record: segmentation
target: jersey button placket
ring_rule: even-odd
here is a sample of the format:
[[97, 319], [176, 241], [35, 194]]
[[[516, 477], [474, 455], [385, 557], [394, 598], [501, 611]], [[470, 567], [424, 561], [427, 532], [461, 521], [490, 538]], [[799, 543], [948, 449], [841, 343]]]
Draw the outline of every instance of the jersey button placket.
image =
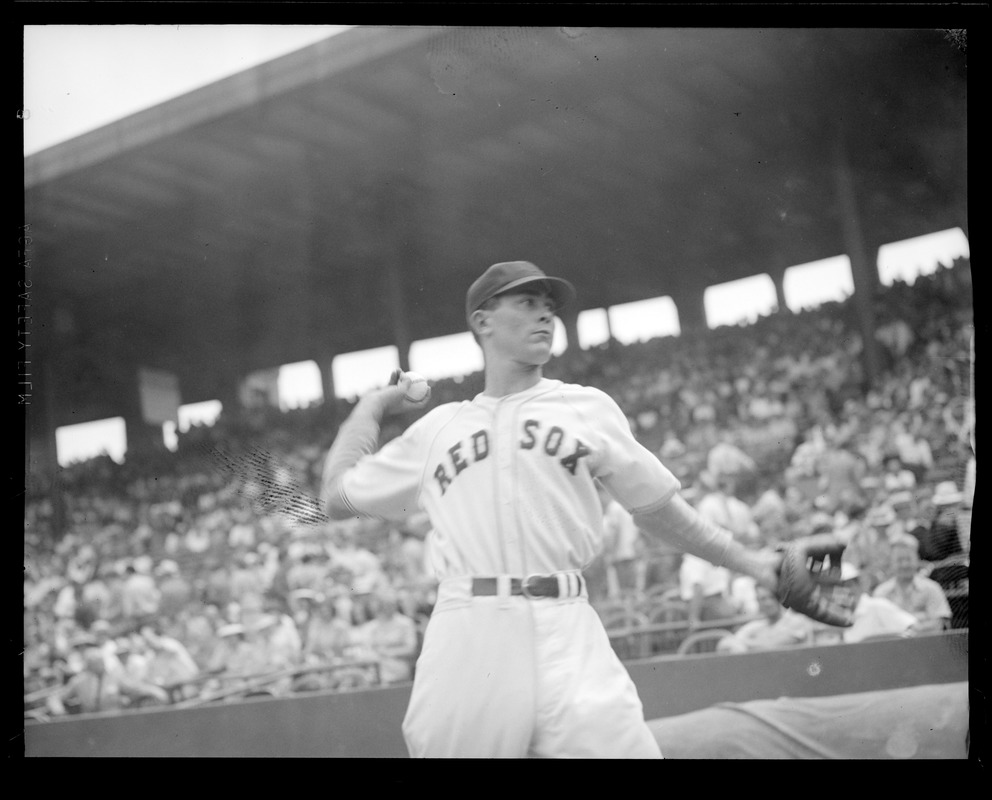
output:
[[516, 541], [519, 534], [515, 527], [513, 509], [514, 500], [513, 471], [513, 451], [516, 446], [513, 427], [514, 416], [512, 407], [501, 402], [495, 425], [497, 446], [496, 455], [496, 479], [498, 487], [498, 498], [497, 511], [506, 571], [512, 575], [518, 574], [522, 566], [517, 562], [518, 542]]

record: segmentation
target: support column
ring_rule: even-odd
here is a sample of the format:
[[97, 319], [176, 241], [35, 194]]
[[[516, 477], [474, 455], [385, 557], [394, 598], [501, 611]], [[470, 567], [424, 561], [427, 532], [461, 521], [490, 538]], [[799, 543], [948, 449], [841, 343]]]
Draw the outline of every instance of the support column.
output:
[[237, 414], [240, 410], [241, 405], [240, 390], [240, 383], [243, 376], [233, 370], [224, 374], [219, 390], [216, 394], [216, 398], [222, 405], [222, 415], [228, 415]]
[[675, 303], [679, 319], [680, 330], [684, 333], [698, 333], [705, 332], [707, 328], [704, 300], [704, 289], [697, 287], [672, 287], [670, 295]]
[[327, 355], [318, 360], [318, 367], [320, 372], [321, 382], [321, 386], [325, 404], [335, 404], [335, 387], [332, 368], [333, 356]]
[[559, 317], [563, 323], [567, 337], [568, 349], [566, 352], [573, 353], [577, 353], [580, 349], [577, 322], [579, 310], [573, 306], [564, 308], [559, 314]]
[[51, 532], [55, 541], [60, 540], [65, 532], [66, 524], [65, 500], [61, 482], [61, 469], [58, 463], [55, 432], [57, 413], [56, 397], [57, 387], [50, 359], [45, 352], [41, 351], [39, 357], [33, 358], [41, 364], [32, 363], [32, 379], [38, 381], [36, 395], [40, 395], [40, 403], [31, 402], [26, 415], [26, 445], [28, 449], [25, 473], [26, 481], [36, 482], [31, 488], [33, 493], [47, 495], [52, 507]]
[[783, 314], [791, 313], [787, 305], [784, 288], [784, 278], [786, 267], [774, 267], [769, 269], [768, 273], [772, 279], [775, 286], [778, 310], [778, 313]]
[[323, 395], [323, 402], [320, 407], [319, 414], [322, 425], [327, 426], [323, 429], [334, 432], [343, 419], [339, 413], [339, 402], [335, 395], [335, 386], [332, 367], [333, 356], [328, 350], [324, 349], [316, 360], [320, 375], [321, 387]]
[[386, 268], [385, 275], [388, 308], [393, 330], [393, 340], [398, 350], [400, 370], [409, 371], [409, 352], [411, 344], [402, 271], [394, 259]]
[[124, 373], [129, 384], [120, 387], [118, 396], [122, 398], [123, 411], [126, 433], [126, 457], [132, 453], [154, 452], [164, 448], [163, 433], [160, 426], [145, 422], [142, 411], [138, 367], [134, 368]]
[[862, 360], [868, 382], [874, 381], [880, 371], [878, 348], [875, 335], [874, 301], [878, 285], [877, 258], [873, 261], [868, 257], [858, 209], [853, 176], [848, 157], [843, 128], [837, 132], [834, 153], [834, 179], [839, 208], [844, 248], [850, 259], [855, 290], [853, 297], [863, 343]]

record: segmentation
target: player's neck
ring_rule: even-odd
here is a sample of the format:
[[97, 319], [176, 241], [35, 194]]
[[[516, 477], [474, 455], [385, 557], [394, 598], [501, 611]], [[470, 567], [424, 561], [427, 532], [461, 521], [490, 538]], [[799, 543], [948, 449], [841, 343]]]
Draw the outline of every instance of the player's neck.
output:
[[487, 363], [485, 370], [485, 383], [484, 394], [493, 397], [501, 397], [530, 389], [538, 383], [543, 377], [543, 369], [541, 365], [522, 365], [514, 363]]

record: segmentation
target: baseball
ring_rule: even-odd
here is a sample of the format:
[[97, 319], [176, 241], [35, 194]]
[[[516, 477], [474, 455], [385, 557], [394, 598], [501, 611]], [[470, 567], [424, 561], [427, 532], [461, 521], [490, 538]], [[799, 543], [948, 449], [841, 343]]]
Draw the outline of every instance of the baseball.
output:
[[429, 393], [430, 389], [426, 378], [414, 372], [408, 372], [403, 374], [402, 381], [406, 387], [405, 398], [413, 402], [419, 402], [425, 399]]

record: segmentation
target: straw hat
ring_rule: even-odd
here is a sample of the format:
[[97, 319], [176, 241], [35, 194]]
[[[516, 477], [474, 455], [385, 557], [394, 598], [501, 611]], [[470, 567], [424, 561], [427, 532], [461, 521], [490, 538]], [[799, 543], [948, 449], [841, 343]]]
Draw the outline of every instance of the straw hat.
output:
[[951, 505], [963, 501], [963, 493], [958, 490], [956, 484], [952, 481], [945, 481], [938, 484], [930, 501], [935, 505]]

